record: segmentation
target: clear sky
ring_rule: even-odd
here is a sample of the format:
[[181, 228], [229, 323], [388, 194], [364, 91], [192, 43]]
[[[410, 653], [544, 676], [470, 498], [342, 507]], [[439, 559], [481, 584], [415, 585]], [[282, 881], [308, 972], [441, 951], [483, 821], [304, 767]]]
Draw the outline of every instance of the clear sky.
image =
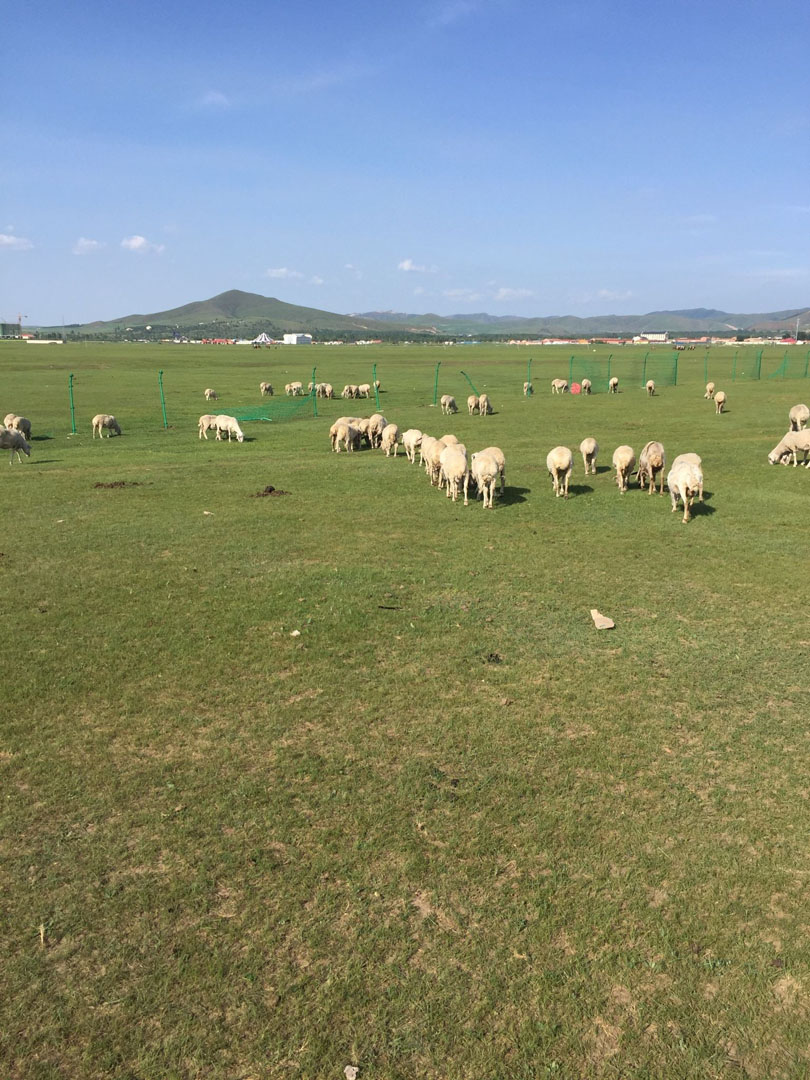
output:
[[334, 311], [475, 312], [528, 315], [628, 313], [705, 306], [740, 313], [810, 306], [810, 7], [805, 0], [564, 0], [399, 0], [321, 0], [109, 3], [39, 0], [15, 7], [0, 66], [0, 107], [3, 117], [0, 175], [0, 319], [48, 324], [154, 312], [237, 288]]

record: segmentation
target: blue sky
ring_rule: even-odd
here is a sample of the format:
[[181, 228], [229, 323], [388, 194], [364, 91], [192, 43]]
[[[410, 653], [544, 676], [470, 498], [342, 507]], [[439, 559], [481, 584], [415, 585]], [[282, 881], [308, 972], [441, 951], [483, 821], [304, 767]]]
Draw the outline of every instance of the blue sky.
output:
[[754, 313], [810, 305], [810, 64], [810, 6], [803, 2], [530, 2], [526, 0], [430, 0], [394, 3], [260, 2], [67, 5], [43, 0], [16, 8], [13, 47], [7, 41], [0, 79], [5, 134], [0, 173], [0, 318], [37, 323], [75, 322], [157, 311], [237, 288], [334, 311], [474, 312], [527, 315], [625, 313], [699, 306]]

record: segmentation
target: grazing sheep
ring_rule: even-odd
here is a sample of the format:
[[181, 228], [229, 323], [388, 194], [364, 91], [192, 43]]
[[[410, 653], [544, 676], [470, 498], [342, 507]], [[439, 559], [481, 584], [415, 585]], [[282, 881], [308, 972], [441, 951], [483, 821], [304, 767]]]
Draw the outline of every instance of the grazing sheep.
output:
[[569, 391], [569, 386], [567, 380], [560, 378], [556, 378], [552, 380], [551, 385], [552, 394], [563, 394]]
[[419, 444], [420, 461], [420, 465], [424, 466], [426, 473], [428, 472], [427, 455], [429, 448], [439, 440], [427, 434], [423, 433], [422, 438]]
[[421, 445], [423, 437], [422, 432], [417, 429], [407, 429], [402, 436], [402, 443], [406, 453], [406, 456], [410, 463], [415, 463], [417, 450]]
[[209, 430], [215, 430], [217, 426], [216, 421], [216, 416], [212, 414], [203, 414], [198, 421], [198, 438], [207, 440], [207, 436], [206, 432]]
[[472, 476], [477, 486], [478, 494], [483, 497], [483, 508], [493, 508], [493, 494], [500, 471], [498, 462], [490, 455], [484, 451], [472, 455], [470, 468]]
[[492, 414], [492, 406], [488, 395], [485, 393], [480, 395], [479, 400], [479, 415], [484, 416]]
[[563, 496], [567, 500], [570, 477], [573, 470], [573, 454], [569, 448], [562, 446], [557, 446], [548, 453], [546, 461], [548, 470], [552, 480], [555, 497]]
[[119, 425], [114, 416], [107, 414], [97, 414], [92, 420], [92, 425], [93, 439], [98, 431], [99, 438], [103, 438], [103, 429], [108, 429], [108, 439], [113, 432], [117, 435], [121, 436], [121, 430]]
[[523, 395], [526, 397], [533, 395], [533, 387], [532, 383], [527, 381], [523, 385]]
[[613, 466], [616, 470], [616, 481], [621, 493], [627, 492], [630, 475], [635, 465], [635, 455], [633, 449], [627, 445], [622, 445], [614, 451], [612, 462]]
[[704, 398], [710, 400], [714, 398], [715, 392], [715, 382], [709, 381], [706, 385], [705, 391]]
[[464, 495], [464, 506], [468, 505], [469, 469], [466, 452], [460, 445], [445, 446], [439, 457], [440, 476], [439, 485], [440, 489], [446, 482], [447, 492], [447, 497], [456, 502], [460, 487], [463, 483]]
[[22, 462], [21, 452], [30, 457], [30, 448], [29, 444], [22, 433], [15, 429], [8, 429], [3, 426], [0, 430], [0, 449], [10, 449], [10, 464], [13, 464], [15, 452], [17, 454], [18, 462]]
[[262, 396], [273, 396], [274, 392], [272, 384], [268, 382], [260, 382], [260, 392]]
[[703, 481], [702, 472], [699, 466], [691, 462], [683, 461], [677, 467], [673, 465], [667, 477], [667, 484], [671, 497], [673, 514], [677, 509], [677, 504], [679, 500], [683, 503], [684, 511], [683, 523], [688, 523], [691, 517], [690, 508], [695, 495], [702, 491]]
[[611, 393], [618, 393], [619, 380], [617, 376], [613, 376], [609, 381], [608, 392]]
[[798, 431], [788, 431], [784, 437], [768, 455], [769, 463], [774, 464], [779, 461], [786, 465], [792, 456], [794, 468], [798, 463], [797, 453], [803, 454], [802, 462], [806, 467], [810, 467], [808, 456], [810, 452], [810, 430], [803, 429]]
[[651, 379], [646, 382], [645, 388], [648, 396], [655, 396], [655, 381]]
[[701, 478], [699, 492], [699, 502], [704, 502], [703, 493], [702, 459], [699, 454], [691, 453], [685, 453], [676, 457], [672, 462], [671, 471], [677, 467], [685, 463], [694, 465], [701, 471]]
[[467, 397], [468, 414], [471, 416], [479, 409], [479, 399], [476, 394], [472, 394]]
[[439, 484], [441, 479], [440, 472], [440, 456], [447, 447], [441, 440], [433, 440], [428, 443], [427, 448], [425, 446], [425, 438], [423, 437], [422, 451], [424, 458], [426, 472], [430, 480], [431, 486]]
[[590, 395], [592, 391], [592, 385], [590, 380], [584, 377], [581, 383], [581, 393], [585, 395]]
[[459, 444], [460, 440], [453, 434], [446, 434], [441, 437], [439, 441], [443, 442], [446, 445]]
[[227, 432], [228, 436], [228, 441], [231, 442], [234, 435], [239, 443], [244, 442], [244, 435], [235, 417], [224, 414], [219, 414], [215, 417], [216, 431], [216, 439], [221, 442], [223, 433]]
[[291, 396], [303, 396], [303, 383], [299, 381], [295, 381], [289, 384]]
[[360, 384], [357, 388], [357, 394], [356, 396], [364, 398], [370, 398], [372, 388], [371, 384], [365, 383], [367, 384]]
[[596, 475], [596, 460], [598, 453], [598, 444], [596, 440], [590, 436], [582, 440], [579, 448], [583, 458], [586, 477], [590, 473]]
[[368, 432], [368, 437], [372, 448], [380, 448], [382, 437], [384, 430], [388, 423], [385, 417], [378, 413], [374, 413], [369, 419]]
[[637, 476], [640, 488], [649, 485], [648, 494], [653, 494], [655, 487], [655, 480], [656, 474], [660, 473], [660, 495], [663, 495], [664, 485], [664, 468], [666, 463], [665, 452], [661, 442], [651, 441], [645, 445], [640, 453]]
[[395, 423], [390, 423], [383, 429], [381, 440], [381, 447], [387, 457], [392, 455], [396, 458], [398, 445], [401, 440], [399, 428]]
[[505, 487], [505, 470], [506, 462], [504, 452], [498, 447], [494, 446], [490, 446], [479, 452], [494, 459], [498, 465], [500, 480], [500, 494], [503, 495]]
[[206, 400], [218, 400], [218, 394], [214, 390], [210, 388], [206, 388], [204, 394]]
[[374, 380], [371, 385], [378, 393], [381, 389], [381, 384], [380, 380]]
[[29, 442], [31, 439], [31, 422], [23, 416], [15, 415], [8, 427], [21, 432]]
[[790, 429], [796, 431], [804, 429], [810, 417], [810, 410], [805, 404], [797, 404], [790, 409], [789, 414]]
[[13, 422], [17, 415], [12, 412], [6, 415], [3, 421], [3, 427], [7, 428], [11, 428]]
[[455, 414], [458, 410], [456, 402], [453, 396], [445, 394], [441, 397], [440, 404], [442, 412], [446, 414]]
[[341, 441], [347, 452], [352, 452], [359, 447], [359, 430], [352, 425], [342, 421], [334, 423], [330, 431], [330, 436], [333, 451], [337, 453], [341, 453]]
[[360, 440], [365, 440], [367, 446], [371, 448], [371, 437], [369, 431], [370, 422], [369, 418], [363, 418], [349, 421], [352, 427], [355, 427], [358, 432]]
[[721, 414], [724, 410], [725, 405], [727, 401], [727, 396], [725, 392], [721, 391], [717, 391], [714, 398], [716, 409], [716, 414]]

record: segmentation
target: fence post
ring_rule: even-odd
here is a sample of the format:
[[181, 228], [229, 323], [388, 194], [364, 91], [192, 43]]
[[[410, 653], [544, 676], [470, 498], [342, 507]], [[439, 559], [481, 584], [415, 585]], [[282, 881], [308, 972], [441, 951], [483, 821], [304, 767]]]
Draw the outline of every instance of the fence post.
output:
[[312, 370], [311, 379], [311, 397], [313, 405], [313, 415], [316, 419], [318, 417], [317, 406], [316, 381], [316, 366], [314, 366]]
[[380, 409], [379, 394], [377, 384], [377, 380], [376, 363], [374, 363], [372, 369], [372, 377], [373, 375], [372, 383], [374, 391], [375, 399], [378, 413]]
[[[529, 357], [527, 367], [527, 382], [531, 388], [531, 372], [532, 358]], [[808, 357], [810, 357], [810, 352], [808, 352]]]
[[757, 380], [761, 380], [761, 368], [763, 353], [764, 350], [760, 349], [756, 355], [755, 363], [756, 371], [756, 376]]
[[73, 389], [73, 381], [74, 377], [73, 373], [69, 373], [69, 395], [71, 418], [72, 433], [75, 434], [77, 430], [75, 424], [75, 415]]
[[674, 378], [673, 385], [677, 387], [679, 355], [678, 352], [675, 352], [674, 357]]
[[808, 351], [805, 357], [805, 364], [803, 376], [806, 378], [808, 374], [808, 366], [810, 363], [810, 351]]
[[437, 403], [438, 399], [438, 391], [439, 371], [441, 364], [440, 360], [436, 365], [434, 387], [434, 393], [433, 406], [435, 407]]
[[647, 360], [649, 353], [645, 353], [643, 360], [642, 375], [642, 386], [646, 385], [646, 378]]
[[708, 346], [704, 353], [704, 383], [708, 383]]
[[573, 381], [573, 366], [575, 357], [572, 354], [569, 360], [569, 379], [568, 377], [569, 388]]
[[476, 396], [480, 396], [477, 389], [470, 378], [467, 373], [462, 370], [460, 372], [464, 377], [472, 389]]
[[158, 374], [159, 388], [161, 401], [164, 429], [168, 429], [167, 415], [166, 411], [165, 398], [163, 384], [163, 370], [159, 370]]
[[736, 349], [735, 351], [733, 359], [732, 378], [732, 382], [736, 381], [737, 354]]
[[610, 354], [607, 361], [607, 366], [608, 384], [609, 386], [611, 375], [611, 366], [612, 354]]

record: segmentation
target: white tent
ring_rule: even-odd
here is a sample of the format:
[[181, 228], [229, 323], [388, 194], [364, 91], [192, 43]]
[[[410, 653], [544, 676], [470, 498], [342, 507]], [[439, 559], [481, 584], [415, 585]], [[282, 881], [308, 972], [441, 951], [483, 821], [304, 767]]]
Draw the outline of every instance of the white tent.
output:
[[268, 345], [273, 344], [273, 339], [268, 336], [264, 331], [253, 340], [252, 339], [252, 344], [264, 345]]

